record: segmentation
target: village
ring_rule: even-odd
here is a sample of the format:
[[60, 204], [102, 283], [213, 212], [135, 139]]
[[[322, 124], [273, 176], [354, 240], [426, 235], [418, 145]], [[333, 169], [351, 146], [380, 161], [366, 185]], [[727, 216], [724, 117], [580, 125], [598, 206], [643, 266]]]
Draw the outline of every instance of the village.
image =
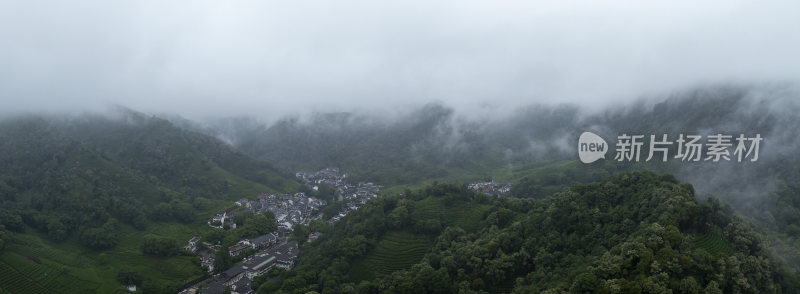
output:
[[[247, 254], [240, 262], [227, 269], [214, 271], [215, 259], [223, 247], [219, 244], [213, 244], [202, 241], [200, 236], [192, 237], [184, 247], [184, 251], [199, 255], [201, 265], [209, 274], [216, 273], [184, 289], [180, 294], [190, 294], [194, 293], [211, 294], [223, 293], [226, 289], [230, 289], [232, 293], [247, 294], [255, 292], [251, 287], [254, 278], [264, 274], [275, 268], [292, 269], [299, 254], [299, 242], [289, 240], [295, 227], [308, 225], [311, 221], [323, 218], [322, 210], [329, 202], [300, 192], [292, 194], [262, 194], [252, 199], [243, 198], [235, 202], [231, 207], [217, 213], [208, 221], [208, 225], [216, 229], [236, 230], [237, 226], [234, 220], [236, 215], [248, 212], [255, 214], [273, 213], [278, 226], [276, 230], [267, 234], [253, 238], [241, 240], [228, 248], [228, 256], [235, 257]], [[376, 197], [382, 186], [371, 183], [362, 183], [354, 184], [346, 182], [347, 175], [334, 166], [314, 172], [298, 172], [295, 177], [315, 193], [323, 184], [336, 189], [336, 201], [344, 203], [336, 214], [327, 219], [327, 223], [332, 224]], [[307, 242], [315, 241], [321, 234], [317, 232], [310, 232]]]
[[336, 192], [338, 195], [337, 201], [343, 201], [345, 203], [337, 214], [328, 219], [327, 222], [333, 224], [351, 212], [357, 209], [372, 199], [378, 197], [378, 193], [383, 187], [370, 182], [354, 184], [346, 182], [347, 174], [341, 173], [339, 169], [334, 167], [329, 167], [316, 172], [297, 172], [296, 176], [299, 181], [313, 190], [317, 192], [321, 185], [325, 185], [336, 188]]
[[251, 200], [245, 198], [235, 202], [236, 206], [232, 207], [225, 211], [218, 212], [209, 222], [210, 226], [221, 229], [223, 228], [236, 229], [236, 223], [232, 221], [235, 215], [249, 211], [255, 214], [262, 214], [268, 211], [273, 213], [280, 229], [291, 231], [292, 227], [298, 225], [307, 225], [311, 220], [321, 218], [320, 209], [325, 206], [328, 202], [312, 197], [307, 197], [304, 193], [301, 192], [293, 194], [262, 194]]
[[489, 182], [477, 182], [468, 184], [467, 186], [470, 190], [481, 193], [494, 196], [503, 197], [509, 196], [511, 193], [512, 183], [497, 182], [491, 181]]

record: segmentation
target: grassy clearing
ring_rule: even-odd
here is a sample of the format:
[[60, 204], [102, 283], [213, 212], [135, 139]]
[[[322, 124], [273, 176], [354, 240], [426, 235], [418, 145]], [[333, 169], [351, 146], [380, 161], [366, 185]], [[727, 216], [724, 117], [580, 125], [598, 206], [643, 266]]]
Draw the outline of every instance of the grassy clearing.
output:
[[406, 269], [419, 262], [426, 253], [432, 244], [433, 239], [427, 236], [403, 231], [394, 231], [385, 234], [381, 239], [375, 248], [370, 251], [364, 258], [354, 263], [351, 269], [350, 274], [351, 279], [358, 281], [372, 279], [377, 276], [381, 276], [388, 275], [396, 271]]

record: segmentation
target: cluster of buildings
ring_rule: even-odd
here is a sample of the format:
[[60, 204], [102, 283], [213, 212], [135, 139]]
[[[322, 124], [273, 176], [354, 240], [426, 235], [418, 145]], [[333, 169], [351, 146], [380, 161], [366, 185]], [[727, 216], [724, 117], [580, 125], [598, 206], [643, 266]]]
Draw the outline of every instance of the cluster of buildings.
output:
[[270, 233], [251, 239], [243, 239], [238, 242], [234, 245], [229, 248], [229, 252], [230, 256], [237, 256], [243, 253], [245, 250], [250, 249], [256, 250], [264, 248], [268, 248], [278, 243], [278, 237], [276, 233]]
[[[233, 257], [242, 255], [246, 252], [251, 255], [245, 257], [242, 263], [227, 269], [206, 280], [185, 289], [180, 293], [222, 293], [227, 289], [239, 294], [252, 293], [251, 285], [254, 278], [267, 272], [274, 267], [289, 269], [293, 267], [299, 253], [297, 242], [286, 242], [291, 234], [294, 225], [306, 225], [313, 219], [318, 219], [322, 217], [320, 210], [326, 205], [325, 201], [311, 197], [307, 197], [303, 192], [293, 194], [262, 194], [252, 200], [248, 199], [237, 200], [234, 206], [218, 213], [208, 222], [210, 226], [221, 229], [225, 227], [236, 229], [234, 218], [237, 214], [250, 211], [256, 214], [261, 214], [271, 210], [275, 215], [278, 226], [276, 231], [250, 239], [243, 239], [228, 248], [229, 255]], [[192, 237], [183, 249], [200, 254], [201, 265], [210, 273], [215, 271], [214, 265], [216, 256], [222, 245], [203, 243], [209, 250], [198, 251], [198, 245], [201, 241], [200, 237]]]
[[214, 276], [198, 288], [199, 292], [192, 293], [211, 294], [217, 294], [222, 293], [229, 287], [232, 293], [247, 294], [255, 293], [251, 286], [254, 278], [264, 274], [275, 267], [286, 269], [291, 269], [295, 264], [299, 251], [298, 242], [294, 241], [261, 250], [244, 259], [242, 264], [234, 266]]
[[236, 206], [234, 208], [219, 212], [212, 217], [208, 224], [213, 227], [218, 228], [222, 228], [227, 225], [230, 228], [235, 229], [236, 225], [233, 221], [234, 216], [249, 210], [255, 214], [262, 214], [270, 210], [274, 215], [279, 227], [284, 229], [291, 230], [294, 225], [307, 225], [311, 220], [321, 218], [321, 208], [328, 204], [326, 201], [313, 197], [307, 196], [301, 192], [292, 194], [262, 194], [251, 200], [246, 198], [241, 199], [235, 202]]
[[[255, 293], [251, 288], [252, 280], [256, 277], [263, 274], [276, 267], [290, 270], [294, 265], [299, 254], [299, 249], [297, 241], [287, 242], [288, 236], [280, 238], [275, 231], [255, 238], [242, 240], [228, 248], [230, 256], [238, 256], [247, 250], [252, 249], [254, 253], [244, 258], [241, 264], [236, 265], [221, 272], [180, 292], [182, 294], [200, 293], [204, 294], [211, 293], [219, 294], [230, 288], [234, 294]], [[221, 250], [221, 246], [204, 243], [208, 248], [198, 252], [197, 245], [200, 241], [200, 237], [193, 237], [184, 248], [189, 251], [197, 252], [200, 256], [201, 264], [210, 273], [214, 271], [215, 256]]]
[[370, 200], [378, 197], [378, 193], [383, 186], [376, 185], [372, 183], [359, 183], [358, 185], [344, 184], [337, 188], [339, 192], [339, 201], [346, 201], [345, 205], [343, 205], [338, 214], [331, 217], [327, 222], [332, 224], [338, 221], [346, 215], [364, 205]]
[[[273, 212], [279, 228], [274, 232], [251, 239], [243, 239], [228, 248], [230, 256], [241, 255], [246, 252], [256, 252], [244, 258], [242, 263], [234, 266], [188, 288], [180, 293], [221, 293], [230, 288], [233, 293], [246, 294], [255, 293], [251, 288], [253, 279], [276, 267], [292, 269], [299, 253], [298, 243], [294, 241], [286, 243], [295, 225], [308, 225], [312, 220], [322, 218], [322, 208], [327, 205], [326, 201], [313, 197], [309, 197], [303, 192], [291, 194], [262, 194], [253, 199], [244, 198], [235, 202], [236, 205], [215, 214], [208, 222], [209, 226], [221, 229], [225, 228], [236, 229], [234, 218], [237, 214], [249, 211], [259, 215], [269, 211]], [[338, 201], [346, 201], [339, 213], [327, 221], [332, 224], [377, 196], [382, 186], [371, 183], [350, 184], [344, 181], [347, 175], [334, 166], [315, 172], [298, 172], [296, 175], [299, 180], [315, 191], [319, 191], [319, 185], [326, 185], [337, 188]], [[221, 246], [207, 243], [202, 243], [209, 249], [198, 252], [200, 237], [192, 237], [183, 249], [199, 254], [202, 266], [210, 272], [214, 271], [215, 254], [221, 250]], [[309, 235], [309, 241], [313, 241], [320, 237], [320, 232], [314, 232]]]
[[321, 218], [321, 210], [328, 202], [314, 197], [307, 197], [304, 193], [300, 192], [292, 194], [263, 194], [252, 200], [244, 199], [237, 201], [237, 205], [244, 207], [256, 214], [260, 214], [269, 211], [273, 212], [279, 227], [284, 227], [290, 230], [294, 225], [307, 225], [311, 220]]
[[[256, 250], [260, 250], [269, 248], [278, 244], [280, 240], [286, 240], [279, 238], [277, 232], [273, 232], [251, 239], [242, 239], [234, 245], [229, 247], [229, 256], [237, 256], [249, 249]], [[198, 252], [198, 244], [200, 240], [200, 236], [196, 236], [190, 239], [184, 249], [189, 252], [197, 253], [200, 255], [201, 265], [209, 272], [213, 272], [216, 253], [221, 249], [222, 245], [213, 245], [206, 242], [204, 244], [207, 249]]]
[[296, 176], [298, 180], [312, 188], [312, 189], [317, 190], [319, 185], [324, 184], [333, 187], [338, 187], [341, 185], [345, 184], [345, 179], [348, 174], [340, 172], [339, 168], [335, 167], [330, 167], [314, 172], [297, 172]]
[[213, 216], [209, 222], [208, 221], [209, 226], [220, 229], [227, 227], [236, 229], [236, 225], [232, 218], [237, 214], [242, 212], [238, 206], [232, 206], [222, 211], [218, 212]]
[[315, 191], [318, 191], [320, 185], [327, 185], [336, 188], [338, 195], [338, 201], [345, 201], [347, 202], [341, 209], [338, 214], [332, 217], [327, 222], [334, 223], [366, 203], [370, 200], [378, 197], [378, 192], [381, 190], [382, 186], [371, 183], [372, 182], [354, 184], [346, 182], [347, 174], [341, 172], [337, 167], [330, 167], [314, 172], [296, 172], [297, 179]]
[[467, 184], [469, 189], [477, 192], [486, 194], [491, 195], [504, 197], [505, 196], [509, 196], [512, 188], [512, 183], [497, 182], [492, 181], [488, 182], [479, 182]]

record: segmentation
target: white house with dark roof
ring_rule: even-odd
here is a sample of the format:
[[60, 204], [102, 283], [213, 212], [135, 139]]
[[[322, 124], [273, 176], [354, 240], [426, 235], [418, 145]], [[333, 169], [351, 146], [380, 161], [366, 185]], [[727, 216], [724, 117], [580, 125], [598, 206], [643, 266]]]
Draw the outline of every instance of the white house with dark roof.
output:
[[195, 236], [189, 240], [187, 244], [183, 249], [186, 251], [195, 252], [197, 251], [197, 242], [199, 242], [200, 238], [199, 236]]
[[249, 202], [250, 201], [246, 198], [243, 198], [235, 202], [236, 205], [246, 207]]
[[249, 241], [250, 240], [245, 239], [238, 242], [238, 243], [234, 245], [229, 248], [229, 252], [230, 256], [235, 256], [240, 254], [245, 250], [252, 247]]
[[276, 244], [277, 242], [277, 237], [274, 233], [271, 233], [264, 235], [254, 238], [250, 240], [251, 247], [254, 249], [265, 248], [267, 248]]

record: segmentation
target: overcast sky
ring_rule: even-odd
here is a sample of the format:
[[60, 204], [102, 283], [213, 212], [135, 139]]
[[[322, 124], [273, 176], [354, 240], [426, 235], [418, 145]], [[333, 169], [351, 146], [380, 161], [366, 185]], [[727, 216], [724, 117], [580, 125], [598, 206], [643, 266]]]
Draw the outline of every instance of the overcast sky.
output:
[[488, 109], [506, 109], [533, 103], [576, 103], [591, 106], [676, 90], [700, 84], [727, 82], [795, 82], [800, 76], [800, 1], [600, 1], [279, 1], [8, 1], [0, 1], [0, 112], [102, 109], [114, 103], [149, 112], [169, 112], [195, 118], [247, 115], [270, 116], [315, 111], [381, 110], [390, 111], [437, 100], [467, 113]]

